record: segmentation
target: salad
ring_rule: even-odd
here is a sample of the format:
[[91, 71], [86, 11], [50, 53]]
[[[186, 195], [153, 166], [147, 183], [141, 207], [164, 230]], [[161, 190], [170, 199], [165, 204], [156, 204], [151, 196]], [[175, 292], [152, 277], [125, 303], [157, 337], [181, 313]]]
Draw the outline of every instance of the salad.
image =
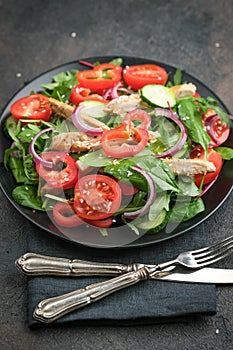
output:
[[118, 58], [110, 62], [93, 64], [80, 60], [84, 70], [73, 70], [60, 73], [53, 77], [53, 81], [41, 86], [41, 92], [33, 92], [29, 95], [15, 101], [10, 108], [10, 114], [4, 124], [4, 132], [12, 141], [11, 147], [5, 150], [4, 166], [12, 173], [17, 184], [12, 193], [13, 199], [18, 203], [33, 210], [49, 213], [55, 225], [60, 228], [73, 228], [85, 225], [97, 228], [105, 237], [111, 228], [126, 225], [138, 236], [141, 232], [152, 234], [160, 231], [170, 223], [178, 223], [190, 220], [206, 209], [202, 197], [216, 181], [224, 162], [233, 158], [233, 149], [223, 146], [230, 133], [230, 117], [218, 105], [217, 101], [211, 97], [200, 96], [194, 83], [182, 81], [182, 72], [178, 68], [173, 78], [164, 68], [154, 64], [146, 64], [123, 66], [122, 59]]

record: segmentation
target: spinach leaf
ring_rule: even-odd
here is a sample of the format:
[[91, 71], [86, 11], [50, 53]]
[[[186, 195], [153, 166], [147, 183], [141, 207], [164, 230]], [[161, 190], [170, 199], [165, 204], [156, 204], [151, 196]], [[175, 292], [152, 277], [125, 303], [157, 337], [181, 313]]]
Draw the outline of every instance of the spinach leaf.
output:
[[147, 156], [149, 157], [136, 157], [132, 159], [135, 161], [135, 164], [149, 173], [153, 179], [155, 183], [157, 192], [158, 191], [172, 191], [179, 192], [179, 188], [175, 179], [175, 177], [170, 168], [165, 162], [152, 156]]
[[218, 147], [213, 149], [220, 154], [222, 158], [222, 159], [226, 160], [230, 160], [233, 159], [233, 149], [228, 147]]
[[27, 178], [24, 171], [23, 161], [22, 158], [18, 158], [18, 157], [11, 156], [9, 159], [9, 167], [12, 172], [13, 175], [17, 183], [23, 183], [27, 182]]
[[155, 221], [156, 219], [160, 214], [163, 209], [164, 209], [167, 211], [169, 211], [170, 195], [169, 193], [163, 193], [156, 197], [156, 198], [154, 202], [150, 207], [149, 211], [148, 216], [149, 221]]
[[181, 203], [177, 203], [174, 207], [171, 215], [170, 220], [174, 222], [183, 222], [188, 220], [194, 217], [199, 213], [205, 210], [205, 206], [203, 201], [202, 198], [195, 198], [190, 201], [190, 203]]
[[201, 145], [206, 152], [207, 152], [210, 141], [210, 137], [204, 129], [202, 124], [202, 120], [201, 116], [197, 111], [197, 107], [192, 99], [188, 98], [186, 98], [179, 101], [178, 109], [178, 113], [180, 117], [180, 119], [185, 126], [188, 132], [190, 139], [195, 142], [201, 144]]
[[43, 207], [43, 203], [40, 197], [37, 196], [37, 186], [29, 185], [22, 185], [13, 189], [12, 194], [13, 198], [17, 203], [26, 207], [27, 207], [42, 211], [46, 211]]
[[39, 178], [35, 168], [35, 164], [33, 160], [33, 156], [31, 154], [27, 154], [23, 159], [24, 172], [25, 172], [27, 178], [32, 182], [38, 183]]
[[114, 64], [120, 66], [122, 65], [123, 61], [123, 59], [119, 57], [117, 58], [116, 58], [109, 62], [109, 63]]
[[180, 85], [182, 82], [182, 72], [180, 68], [177, 68], [175, 73], [174, 76], [173, 81], [174, 79], [174, 85]]
[[187, 176], [179, 176], [177, 179], [179, 187], [181, 191], [181, 194], [185, 196], [192, 197], [196, 197], [199, 193], [200, 195], [200, 190], [195, 184], [194, 179]]

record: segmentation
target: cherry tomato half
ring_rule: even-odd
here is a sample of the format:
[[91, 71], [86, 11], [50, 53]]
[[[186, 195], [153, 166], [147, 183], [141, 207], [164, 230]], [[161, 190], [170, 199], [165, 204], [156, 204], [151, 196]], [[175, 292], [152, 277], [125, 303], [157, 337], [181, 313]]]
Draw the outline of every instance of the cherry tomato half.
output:
[[202, 122], [205, 128], [211, 139], [211, 146], [213, 147], [217, 147], [224, 143], [228, 138], [230, 133], [230, 127], [228, 127], [225, 121], [221, 121], [220, 117], [212, 110], [211, 109], [202, 115]]
[[118, 66], [114, 64], [107, 63], [103, 63], [90, 70], [79, 71], [77, 74], [77, 79], [79, 83], [82, 87], [90, 89], [92, 92], [96, 92], [113, 87], [115, 85], [121, 80], [122, 67]]
[[53, 164], [52, 168], [45, 167], [42, 163], [38, 162], [36, 164], [36, 169], [39, 175], [46, 181], [49, 186], [56, 188], [61, 188], [66, 189], [74, 187], [77, 181], [78, 177], [78, 169], [75, 161], [72, 157], [67, 154], [63, 152], [49, 151], [51, 152], [46, 152], [42, 153], [41, 158], [47, 161], [51, 161]]
[[[214, 180], [219, 173], [220, 173], [223, 163], [222, 159], [219, 153], [218, 153], [211, 148], [209, 148], [208, 151], [207, 158], [206, 160], [213, 163], [214, 164], [216, 168], [215, 172], [211, 172], [204, 175], [204, 179], [203, 183], [204, 185], [209, 183]], [[193, 158], [205, 159], [204, 155], [204, 151], [202, 147], [198, 144], [191, 152], [190, 156], [193, 160]], [[198, 174], [196, 175], [195, 176], [195, 184], [199, 187], [202, 182], [203, 175], [202, 174]]]
[[70, 102], [76, 105], [80, 105], [78, 104], [84, 101], [89, 100], [99, 101], [103, 103], [107, 103], [110, 102], [106, 100], [100, 95], [95, 93], [93, 94], [90, 89], [81, 87], [79, 84], [72, 89], [70, 97]]
[[123, 77], [126, 84], [136, 91], [140, 89], [144, 86], [150, 84], [159, 84], [164, 85], [168, 79], [168, 75], [165, 69], [157, 65], [153, 64], [141, 64], [143, 65], [138, 65], [126, 66], [123, 71]]
[[82, 218], [90, 220], [100, 220], [109, 217], [113, 214], [119, 209], [121, 202], [121, 191], [120, 187], [117, 182], [113, 179], [105, 175], [99, 175], [91, 174], [83, 177], [79, 179], [75, 187], [74, 194], [74, 208], [78, 215]]
[[27, 96], [19, 99], [12, 104], [10, 108], [11, 113], [16, 120], [22, 119], [37, 120], [41, 120], [48, 121], [52, 112], [50, 107], [48, 101], [47, 97], [41, 94], [32, 94], [34, 95]]

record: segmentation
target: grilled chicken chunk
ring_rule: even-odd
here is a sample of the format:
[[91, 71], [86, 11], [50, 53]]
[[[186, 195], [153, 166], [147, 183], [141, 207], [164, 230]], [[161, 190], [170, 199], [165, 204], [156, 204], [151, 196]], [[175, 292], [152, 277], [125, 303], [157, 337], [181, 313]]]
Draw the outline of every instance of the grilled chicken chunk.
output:
[[208, 172], [215, 172], [216, 168], [214, 164], [211, 162], [199, 159], [164, 159], [164, 160], [171, 168], [172, 172], [176, 175], [187, 175], [187, 176], [199, 174], [205, 174]]
[[67, 118], [71, 117], [72, 114], [75, 108], [72, 106], [68, 104], [57, 100], [51, 97], [48, 98], [48, 99], [50, 107], [51, 107], [52, 111], [53, 114], [56, 115], [60, 116], [66, 119]]
[[183, 98], [187, 96], [193, 96], [195, 94], [196, 90], [196, 86], [192, 83], [183, 83], [185, 84], [178, 85], [171, 87], [175, 94], [177, 99], [179, 99]]
[[68, 133], [62, 133], [53, 137], [51, 146], [51, 150], [61, 151], [69, 153], [71, 152], [72, 153], [76, 152], [78, 153], [88, 151], [96, 148], [101, 145], [101, 136], [91, 136], [84, 133], [78, 132], [72, 132]]
[[104, 109], [105, 112], [117, 114], [123, 117], [127, 112], [131, 111], [140, 107], [141, 98], [140, 98], [139, 94], [132, 94], [130, 95], [123, 95], [118, 98], [112, 100], [108, 103]]

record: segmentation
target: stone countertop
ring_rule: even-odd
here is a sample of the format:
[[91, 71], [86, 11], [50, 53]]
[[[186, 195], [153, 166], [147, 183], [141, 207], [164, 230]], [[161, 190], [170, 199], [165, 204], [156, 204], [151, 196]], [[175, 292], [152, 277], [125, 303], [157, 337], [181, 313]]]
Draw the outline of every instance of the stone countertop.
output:
[[[6, 1], [0, 0], [0, 53], [1, 81], [0, 104], [1, 110], [15, 92], [36, 76], [55, 66], [84, 57], [113, 55], [143, 57], [172, 65], [183, 69], [209, 86], [222, 100], [231, 112], [233, 109], [232, 90], [233, 72], [232, 48], [233, 27], [232, 18], [233, 12], [232, 1], [199, 0], [193, 1], [178, 0], [172, 1], [154, 0], [102, 0], [98, 1], [90, 0], [47, 1], [11, 0]], [[26, 322], [27, 294], [25, 277], [18, 273], [13, 262], [26, 251], [26, 231], [38, 231], [37, 227], [30, 223], [16, 211], [0, 191], [1, 256], [0, 271], [1, 312], [0, 329], [0, 345], [3, 350], [52, 349], [99, 349], [103, 350], [111, 348], [115, 350], [144, 349], [232, 349], [233, 335], [233, 290], [231, 286], [217, 286], [217, 314], [192, 323], [178, 323], [131, 327], [85, 327], [49, 328], [32, 331], [28, 329]], [[215, 214], [206, 220], [204, 224], [210, 241], [214, 241], [233, 234], [232, 215], [233, 198], [232, 193]], [[233, 258], [229, 257], [220, 264], [224, 267], [233, 267]]]

